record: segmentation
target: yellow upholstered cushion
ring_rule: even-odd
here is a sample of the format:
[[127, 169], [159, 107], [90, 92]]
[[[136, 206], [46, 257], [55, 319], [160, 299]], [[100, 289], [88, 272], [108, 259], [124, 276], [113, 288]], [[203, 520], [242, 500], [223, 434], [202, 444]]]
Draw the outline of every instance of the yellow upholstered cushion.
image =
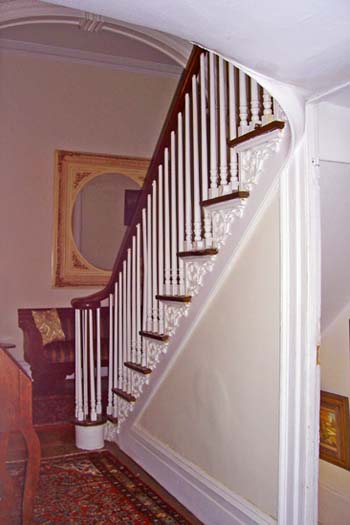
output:
[[44, 346], [45, 345], [55, 341], [65, 341], [65, 335], [62, 329], [61, 322], [58, 313], [56, 309], [49, 309], [47, 310], [33, 310], [32, 313], [35, 324], [41, 335]]

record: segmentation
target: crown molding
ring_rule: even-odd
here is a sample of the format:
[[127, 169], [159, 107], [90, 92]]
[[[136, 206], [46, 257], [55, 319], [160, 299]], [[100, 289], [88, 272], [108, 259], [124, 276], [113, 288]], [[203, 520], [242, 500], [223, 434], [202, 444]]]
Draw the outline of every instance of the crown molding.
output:
[[100, 53], [96, 53], [75, 49], [52, 46], [30, 42], [26, 42], [7, 39], [0, 39], [0, 52], [6, 51], [13, 52], [23, 55], [28, 55], [58, 60], [66, 62], [83, 64], [104, 67], [138, 73], [157, 75], [169, 77], [178, 78], [182, 70], [180, 66], [140, 60], [128, 57], [114, 56]]

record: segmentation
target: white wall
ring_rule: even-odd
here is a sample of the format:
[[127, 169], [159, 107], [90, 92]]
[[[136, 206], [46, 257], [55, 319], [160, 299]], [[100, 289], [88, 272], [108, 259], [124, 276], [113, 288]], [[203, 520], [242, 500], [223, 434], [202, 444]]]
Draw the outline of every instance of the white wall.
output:
[[349, 277], [350, 255], [350, 163], [320, 161], [321, 216], [321, 240], [322, 292], [321, 333], [326, 329], [350, 300], [350, 281]]
[[68, 306], [72, 297], [88, 293], [88, 289], [51, 289], [51, 256], [52, 238], [54, 149], [63, 149], [86, 152], [147, 157], [151, 156], [176, 83], [175, 79], [106, 69], [92, 66], [57, 62], [43, 58], [24, 57], [10, 52], [0, 52], [0, 167], [1, 187], [0, 222], [0, 302], [1, 306], [0, 327], [0, 340], [11, 341], [17, 344], [17, 355], [22, 354], [22, 335], [17, 326], [17, 309], [22, 307]]
[[139, 421], [140, 427], [235, 493], [250, 501], [265, 513], [276, 516], [277, 510], [278, 433], [279, 417], [279, 292], [280, 273], [279, 262], [279, 202], [276, 196], [258, 226], [242, 249], [241, 255], [214, 297], [186, 345]]
[[319, 133], [319, 155], [322, 160], [330, 160], [340, 162], [350, 162], [350, 108], [341, 107], [327, 102], [323, 102], [318, 105]]

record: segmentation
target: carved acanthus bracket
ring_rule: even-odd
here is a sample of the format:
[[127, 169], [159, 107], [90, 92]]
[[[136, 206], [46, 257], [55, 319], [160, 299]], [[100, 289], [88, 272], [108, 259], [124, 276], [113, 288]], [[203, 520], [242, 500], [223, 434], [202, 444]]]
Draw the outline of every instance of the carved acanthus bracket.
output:
[[242, 217], [248, 199], [241, 199], [239, 200], [229, 206], [221, 206], [217, 205], [214, 210], [209, 208], [208, 212], [211, 218], [212, 224], [213, 243], [218, 248], [222, 247], [226, 243], [227, 239], [232, 233], [232, 225], [235, 220]]
[[128, 416], [129, 413], [133, 411], [134, 407], [134, 403], [133, 402], [129, 402], [121, 398], [119, 399], [118, 400], [118, 418], [117, 433], [119, 433], [120, 429], [120, 427], [123, 422]]
[[144, 385], [149, 383], [149, 377], [141, 374], [135, 371], [132, 371], [132, 393], [137, 399], [142, 394]]
[[211, 272], [213, 269], [216, 256], [207, 256], [209, 257], [191, 258], [187, 259], [185, 265], [185, 271], [186, 293], [190, 295], [197, 295], [200, 289], [203, 285], [203, 281], [204, 277], [207, 272]]
[[119, 424], [117, 425], [109, 421], [107, 421], [104, 428], [104, 439], [108, 441], [115, 441], [119, 432]]
[[240, 180], [242, 181], [243, 189], [251, 191], [252, 187], [256, 185], [263, 170], [263, 164], [272, 154], [277, 152], [282, 139], [282, 132], [280, 132], [262, 143], [252, 146], [248, 149], [239, 152]]
[[146, 340], [146, 349], [145, 349], [147, 357], [147, 366], [152, 369], [155, 369], [160, 360], [161, 355], [166, 353], [168, 348], [168, 343], [161, 342], [150, 340]]
[[164, 317], [165, 321], [165, 332], [171, 336], [174, 334], [179, 324], [180, 320], [183, 316], [187, 316], [190, 305], [190, 303], [181, 303], [177, 304], [171, 303], [165, 303], [165, 313]]

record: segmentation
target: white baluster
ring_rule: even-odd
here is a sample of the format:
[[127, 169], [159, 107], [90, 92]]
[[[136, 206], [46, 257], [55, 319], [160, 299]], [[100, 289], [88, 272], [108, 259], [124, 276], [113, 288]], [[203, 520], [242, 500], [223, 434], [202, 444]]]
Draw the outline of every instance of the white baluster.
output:
[[83, 382], [84, 380], [83, 389], [83, 393], [84, 401], [83, 399], [84, 413], [84, 419], [88, 416], [89, 411], [88, 394], [88, 324], [87, 311], [85, 308], [83, 311]]
[[156, 298], [157, 293], [158, 278], [157, 269], [157, 205], [156, 207], [157, 199], [157, 184], [155, 180], [152, 185], [152, 310], [153, 318], [152, 329], [154, 333], [158, 333], [158, 302]]
[[113, 339], [114, 335], [113, 326], [113, 294], [109, 294], [109, 358], [108, 369], [109, 367], [108, 374], [108, 402], [106, 411], [108, 415], [111, 415], [113, 411], [113, 395], [112, 391], [113, 383]]
[[[178, 249], [181, 253], [184, 249], [184, 199], [183, 176], [183, 126], [182, 115], [180, 112], [178, 115], [178, 128], [177, 126], [178, 146], [177, 150], [178, 152], [178, 204], [177, 208], [178, 220]], [[184, 262], [182, 258], [178, 258], [179, 272], [179, 294], [182, 295], [185, 293], [184, 276]]]
[[94, 356], [93, 333], [93, 313], [91, 308], [89, 311], [89, 347], [90, 353], [89, 351], [90, 371], [90, 418], [92, 422], [97, 420], [96, 408], [95, 387], [95, 377]]
[[209, 53], [209, 87], [210, 109], [210, 190], [209, 192], [210, 198], [214, 198], [218, 196], [218, 186], [217, 188], [218, 178], [217, 153], [217, 143], [216, 100], [216, 71], [215, 62], [216, 58], [213, 53]]
[[81, 327], [81, 311], [77, 309], [75, 311], [75, 328], [76, 362], [76, 373], [75, 377], [76, 391], [76, 418], [80, 421], [84, 420], [83, 405], [83, 397], [82, 374], [82, 356]]
[[239, 131], [239, 135], [243, 135], [249, 131], [248, 122], [248, 110], [247, 87], [247, 79], [246, 75], [243, 71], [239, 70], [239, 112], [240, 122]]
[[96, 380], [97, 384], [96, 401], [96, 409], [97, 415], [102, 414], [102, 396], [101, 373], [101, 331], [100, 314], [101, 316], [100, 308], [97, 308], [96, 313], [96, 338], [97, 344], [96, 367], [96, 376], [97, 374]]
[[169, 155], [168, 148], [165, 148], [164, 157], [164, 230], [165, 246], [164, 244], [165, 252], [165, 294], [170, 296], [171, 290], [171, 279], [170, 244], [170, 216], [169, 193]]
[[147, 312], [148, 316], [147, 327], [147, 331], [152, 332], [153, 325], [152, 318], [152, 239], [151, 221], [152, 207], [151, 196], [150, 193], [147, 197], [147, 259], [147, 282]]
[[137, 358], [136, 354], [137, 350], [137, 308], [136, 295], [137, 279], [136, 270], [137, 264], [136, 241], [136, 236], [134, 235], [132, 239], [132, 276], [131, 281], [132, 287], [131, 310], [132, 339], [131, 346], [131, 360], [133, 363], [137, 362]]
[[208, 197], [208, 147], [207, 140], [208, 136], [207, 127], [207, 117], [206, 94], [206, 66], [207, 66], [205, 53], [202, 53], [200, 57], [200, 94], [201, 128], [201, 155], [202, 181], [201, 179], [202, 187], [202, 199], [207, 201]]
[[284, 114], [282, 109], [280, 105], [276, 99], [273, 99], [273, 118], [277, 120], [283, 120], [284, 118]]
[[143, 245], [143, 266], [144, 270], [143, 281], [143, 305], [142, 328], [143, 331], [147, 331], [147, 302], [148, 292], [147, 288], [148, 280], [147, 276], [148, 274], [148, 258], [147, 251], [148, 253], [147, 238], [147, 225], [146, 210], [142, 208], [142, 223]]
[[118, 388], [122, 390], [124, 385], [123, 376], [123, 317], [123, 306], [122, 283], [122, 272], [119, 272], [118, 283], [118, 289], [119, 287], [118, 294]]
[[262, 123], [265, 124], [269, 123], [273, 120], [272, 107], [272, 98], [268, 91], [264, 88], [263, 91], [263, 114]]
[[228, 177], [227, 154], [227, 131], [226, 116], [227, 112], [226, 103], [226, 87], [225, 64], [223, 58], [219, 57], [219, 109], [220, 149], [220, 181], [222, 193], [226, 194], [230, 192], [230, 188], [228, 184]]
[[[127, 340], [126, 353], [126, 357], [125, 361], [130, 363], [131, 359], [130, 353], [131, 355], [131, 250], [132, 249], [128, 248], [127, 253], [127, 303], [126, 307], [127, 329]], [[133, 387], [132, 382], [132, 374], [130, 369], [128, 367], [127, 371], [128, 383], [128, 392], [131, 392]]]
[[188, 94], [185, 95], [185, 231], [186, 229], [185, 238], [186, 250], [192, 250], [192, 206], [191, 183], [192, 178], [191, 165], [191, 147], [190, 124], [190, 99]]
[[[122, 361], [123, 365], [127, 360], [127, 292], [126, 271], [126, 267], [127, 263], [125, 259], [123, 262], [122, 277], [123, 275], [123, 354]], [[128, 377], [127, 372], [123, 366], [123, 390], [128, 392]]]
[[137, 363], [141, 363], [141, 345], [142, 343], [140, 334], [141, 328], [141, 239], [140, 224], [137, 224], [136, 229], [136, 292], [136, 347], [135, 358]]
[[[147, 312], [148, 284], [148, 277], [147, 279], [148, 271], [148, 259], [147, 226], [147, 221], [146, 210], [142, 208], [142, 222], [143, 244], [143, 263], [144, 267], [143, 284], [143, 299], [142, 326], [143, 331], [147, 331], [147, 324], [148, 316]], [[144, 339], [142, 342], [142, 359], [141, 364], [145, 365], [145, 361], [146, 357]]]
[[[231, 141], [237, 137], [236, 101], [235, 73], [235, 69], [233, 65], [229, 64], [228, 74], [229, 86], [229, 137]], [[238, 170], [237, 155], [232, 147], [230, 150], [230, 171], [231, 187], [232, 191], [236, 191], [238, 188]]]
[[193, 200], [194, 222], [194, 242], [197, 248], [203, 248], [202, 235], [201, 212], [200, 192], [199, 175], [199, 144], [198, 121], [198, 102], [197, 83], [197, 79], [194, 74], [192, 77], [192, 99], [193, 109], [192, 113], [193, 123], [193, 145], [192, 143], [193, 151]]
[[[164, 287], [164, 249], [163, 214], [163, 200], [164, 196], [163, 191], [163, 167], [159, 164], [158, 171], [158, 291], [159, 295], [163, 295]], [[159, 333], [164, 334], [164, 307], [161, 300], [158, 305], [159, 311]]]
[[178, 292], [177, 281], [178, 276], [177, 259], [177, 222], [176, 189], [176, 150], [175, 143], [176, 141], [175, 132], [171, 132], [171, 200], [171, 265], [172, 287], [172, 294], [176, 296]]
[[[209, 196], [208, 187], [208, 135], [207, 129], [206, 98], [206, 78], [205, 71], [206, 63], [205, 61], [206, 57], [204, 53], [201, 56], [200, 70], [201, 94], [201, 167], [202, 199], [203, 201], [207, 200]], [[204, 241], [206, 249], [212, 247], [212, 236], [211, 221], [208, 209], [204, 207], [203, 209], [204, 221]]]
[[258, 126], [261, 124], [259, 117], [259, 105], [260, 107], [259, 98], [259, 94], [258, 83], [252, 78], [250, 78], [251, 101], [251, 129], [253, 130]]
[[[113, 368], [113, 387], [116, 388], [118, 387], [119, 361], [119, 350], [118, 345], [119, 327], [118, 318], [119, 320], [118, 295], [118, 282], [115, 282], [114, 293], [114, 331]], [[118, 403], [118, 396], [114, 394], [113, 397], [113, 417], [117, 417]], [[98, 316], [97, 329], [99, 335], [100, 333], [100, 312], [98, 308]], [[101, 413], [98, 409], [97, 413]], [[98, 340], [101, 338], [98, 336]]]

